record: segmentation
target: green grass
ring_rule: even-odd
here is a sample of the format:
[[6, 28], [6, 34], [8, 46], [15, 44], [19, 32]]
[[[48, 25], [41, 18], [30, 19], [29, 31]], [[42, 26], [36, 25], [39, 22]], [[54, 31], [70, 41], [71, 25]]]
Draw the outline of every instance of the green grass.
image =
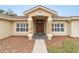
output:
[[77, 41], [69, 41], [65, 40], [64, 42], [63, 40], [62, 46], [49, 46], [48, 48], [48, 52], [51, 53], [78, 53], [79, 51], [79, 42]]

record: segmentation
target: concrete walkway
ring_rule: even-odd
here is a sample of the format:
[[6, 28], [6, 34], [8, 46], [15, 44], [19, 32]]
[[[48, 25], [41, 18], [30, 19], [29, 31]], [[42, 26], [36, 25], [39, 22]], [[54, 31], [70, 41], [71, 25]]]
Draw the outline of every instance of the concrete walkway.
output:
[[33, 53], [47, 53], [47, 50], [44, 40], [41, 39], [40, 41], [39, 39], [35, 41], [35, 45], [34, 46], [32, 54]]

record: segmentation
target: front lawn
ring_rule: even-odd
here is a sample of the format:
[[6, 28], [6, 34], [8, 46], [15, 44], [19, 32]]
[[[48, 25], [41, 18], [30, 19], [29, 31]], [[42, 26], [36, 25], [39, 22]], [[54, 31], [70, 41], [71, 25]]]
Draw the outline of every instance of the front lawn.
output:
[[65, 40], [62, 44], [62, 46], [49, 46], [48, 48], [48, 52], [53, 52], [51, 53], [55, 52], [58, 53], [61, 52], [59, 53], [63, 52], [74, 53], [79, 52], [79, 43], [75, 41], [67, 41]]
[[[54, 45], [50, 44], [52, 45], [47, 45], [48, 52], [51, 53], [79, 53], [79, 40], [77, 39], [65, 39], [58, 45]], [[59, 37], [59, 39], [60, 39], [60, 38]], [[53, 43], [53, 42], [52, 41], [52, 43]]]

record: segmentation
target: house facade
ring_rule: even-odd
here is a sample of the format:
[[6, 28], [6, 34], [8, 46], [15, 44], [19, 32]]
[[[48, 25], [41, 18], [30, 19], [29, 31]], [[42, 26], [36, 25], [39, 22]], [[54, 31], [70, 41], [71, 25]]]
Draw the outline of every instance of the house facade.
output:
[[40, 5], [38, 6], [37, 6], [26, 11], [24, 11], [24, 16], [19, 16], [13, 17], [0, 14], [0, 39], [8, 37], [14, 35], [14, 36], [18, 35], [21, 36], [26, 35], [30, 38], [28, 39], [32, 39], [32, 36], [35, 34], [43, 34], [47, 35], [49, 40], [52, 38], [50, 37], [57, 36], [66, 36], [75, 37], [79, 37], [79, 16], [71, 16], [67, 17], [63, 16], [59, 16], [57, 12], [46, 7]]

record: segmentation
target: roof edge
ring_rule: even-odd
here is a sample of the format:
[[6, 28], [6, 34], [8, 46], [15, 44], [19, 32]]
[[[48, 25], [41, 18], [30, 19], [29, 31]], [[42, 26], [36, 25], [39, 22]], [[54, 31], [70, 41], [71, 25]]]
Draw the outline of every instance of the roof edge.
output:
[[40, 5], [33, 7], [23, 12], [24, 16], [27, 12], [28, 14], [30, 10], [31, 13], [32, 9], [37, 8], [45, 8], [52, 12], [53, 14], [54, 12], [57, 16], [57, 12], [44, 6]]

